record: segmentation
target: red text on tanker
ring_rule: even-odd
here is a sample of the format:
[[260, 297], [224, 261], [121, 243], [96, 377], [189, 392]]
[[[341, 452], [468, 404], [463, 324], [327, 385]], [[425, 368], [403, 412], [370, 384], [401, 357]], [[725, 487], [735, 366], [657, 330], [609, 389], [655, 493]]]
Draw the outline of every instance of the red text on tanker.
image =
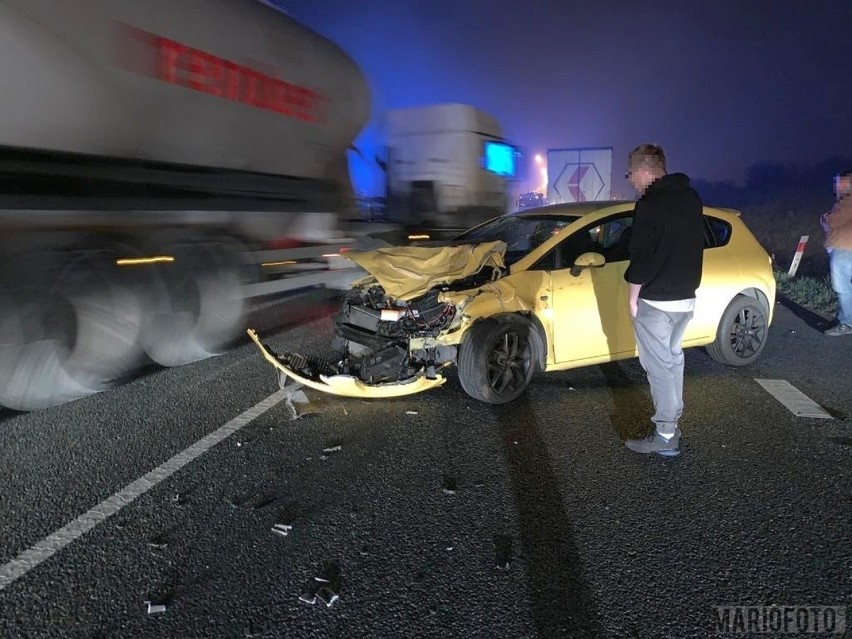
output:
[[146, 51], [139, 51], [138, 46], [122, 47], [121, 56], [124, 68], [155, 77], [165, 82], [312, 123], [322, 122], [327, 97], [320, 91], [286, 82], [259, 71], [165, 37], [131, 27], [125, 27], [131, 38], [122, 44], [144, 43]]

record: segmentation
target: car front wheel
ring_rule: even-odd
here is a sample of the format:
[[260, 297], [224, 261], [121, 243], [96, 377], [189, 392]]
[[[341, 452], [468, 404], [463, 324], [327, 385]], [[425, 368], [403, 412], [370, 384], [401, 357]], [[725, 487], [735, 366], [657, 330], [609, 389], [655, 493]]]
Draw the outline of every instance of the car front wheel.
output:
[[523, 317], [511, 317], [480, 321], [472, 327], [459, 352], [458, 365], [460, 383], [465, 391], [473, 398], [492, 404], [508, 403], [519, 397], [528, 386], [534, 371], [534, 356], [531, 338], [531, 325]]
[[731, 303], [722, 316], [717, 332], [716, 340], [707, 346], [707, 352], [715, 360], [726, 365], [736, 367], [748, 365], [754, 362], [764, 349], [768, 334], [768, 321], [766, 312], [758, 301], [750, 297], [739, 295]]

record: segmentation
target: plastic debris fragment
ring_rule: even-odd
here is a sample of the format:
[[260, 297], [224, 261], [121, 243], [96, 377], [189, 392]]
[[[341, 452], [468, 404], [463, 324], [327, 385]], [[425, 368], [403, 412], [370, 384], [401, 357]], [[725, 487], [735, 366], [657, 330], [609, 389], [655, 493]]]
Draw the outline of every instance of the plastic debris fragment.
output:
[[307, 414], [320, 412], [320, 408], [311, 402], [299, 384], [295, 384], [291, 386], [293, 389], [290, 394], [285, 400], [285, 405], [290, 416], [290, 421], [295, 420]]
[[409, 410], [404, 414], [409, 415], [418, 415], [418, 413], [417, 411]]
[[271, 530], [275, 533], [282, 536], [286, 537], [293, 528], [291, 525], [281, 524], [275, 524]]
[[329, 588], [327, 587], [323, 587], [318, 590], [316, 595], [327, 607], [331, 607], [335, 601], [339, 600], [339, 595]]
[[334, 562], [325, 562], [318, 573], [307, 584], [302, 595], [300, 596], [300, 600], [306, 603], [313, 604], [318, 599], [330, 607], [340, 598], [338, 592], [340, 585], [340, 570], [338, 564]]
[[290, 395], [290, 401], [296, 404], [306, 404], [310, 402], [303, 390], [298, 390]]
[[147, 614], [153, 614], [162, 613], [166, 611], [166, 606], [161, 604], [154, 604], [148, 600], [144, 602], [147, 606]]

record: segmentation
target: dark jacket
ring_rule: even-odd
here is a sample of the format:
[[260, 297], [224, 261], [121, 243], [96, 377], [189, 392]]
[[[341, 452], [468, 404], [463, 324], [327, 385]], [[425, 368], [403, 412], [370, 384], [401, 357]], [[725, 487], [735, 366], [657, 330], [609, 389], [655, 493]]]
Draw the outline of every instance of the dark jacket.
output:
[[703, 205], [699, 195], [690, 185], [688, 177], [680, 172], [661, 177], [651, 184], [636, 204], [629, 247], [629, 266], [624, 278], [630, 283], [642, 285], [639, 296], [649, 300], [668, 301], [694, 298], [701, 281], [705, 237], [704, 232]]

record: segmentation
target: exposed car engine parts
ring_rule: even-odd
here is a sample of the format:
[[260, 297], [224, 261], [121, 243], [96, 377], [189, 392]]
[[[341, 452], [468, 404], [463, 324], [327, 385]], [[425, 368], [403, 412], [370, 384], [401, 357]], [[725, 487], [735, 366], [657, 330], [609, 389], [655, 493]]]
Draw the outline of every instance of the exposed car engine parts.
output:
[[474, 275], [433, 289], [414, 300], [403, 302], [389, 298], [381, 286], [377, 285], [354, 289], [345, 298], [341, 312], [335, 318], [335, 337], [333, 347], [340, 357], [339, 370], [372, 384], [403, 381], [412, 377], [424, 368], [427, 379], [434, 379], [438, 366], [455, 360], [457, 347], [438, 345], [409, 352], [408, 343], [411, 338], [434, 338], [450, 327], [456, 316], [455, 306], [439, 302], [440, 292], [472, 289], [492, 281], [502, 273], [498, 268], [486, 267]]

